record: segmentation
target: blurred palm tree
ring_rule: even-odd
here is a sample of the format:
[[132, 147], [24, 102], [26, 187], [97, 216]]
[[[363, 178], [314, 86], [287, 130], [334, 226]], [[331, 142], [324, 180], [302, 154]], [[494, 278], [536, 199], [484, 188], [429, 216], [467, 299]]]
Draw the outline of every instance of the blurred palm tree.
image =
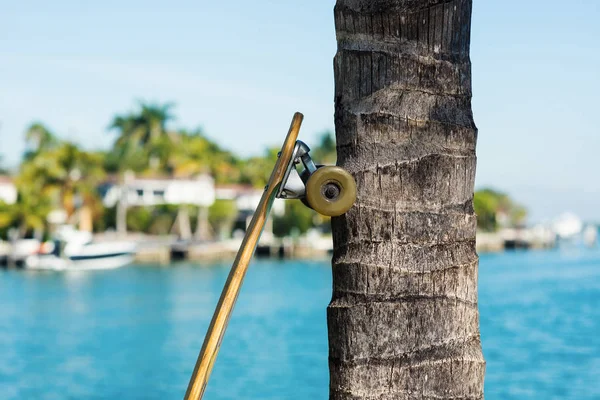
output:
[[124, 173], [128, 171], [140, 173], [145, 171], [162, 172], [172, 151], [171, 137], [166, 130], [166, 123], [174, 118], [171, 112], [173, 105], [169, 103], [165, 104], [155, 104], [139, 103], [139, 110], [125, 114], [115, 116], [109, 127], [110, 130], [116, 130], [119, 134], [113, 146], [113, 151], [108, 154], [105, 161], [105, 169], [110, 172], [116, 172], [120, 174], [119, 180], [122, 188], [121, 193], [121, 198], [117, 206], [116, 223], [118, 231], [123, 234], [127, 232], [127, 207], [125, 195], [126, 189]]
[[251, 184], [256, 187], [264, 187], [268, 181], [275, 164], [279, 150], [279, 148], [272, 147], [265, 150], [263, 157], [252, 157], [244, 161], [241, 166], [241, 182]]
[[20, 189], [17, 202], [9, 205], [0, 201], [0, 230], [4, 231], [7, 227], [18, 227], [19, 237], [24, 237], [28, 231], [43, 231], [46, 215], [51, 211], [51, 205], [48, 198], [40, 195], [33, 186], [27, 186]]
[[331, 131], [324, 131], [319, 137], [318, 145], [311, 150], [312, 156], [316, 163], [326, 165], [332, 165], [336, 163], [337, 156], [336, 149], [336, 143], [334, 135]]
[[31, 159], [41, 152], [49, 150], [55, 147], [59, 144], [59, 140], [57, 138], [46, 126], [39, 122], [35, 122], [29, 126], [25, 133], [25, 138], [27, 146], [27, 150], [25, 154], [25, 159]]
[[0, 155], [0, 174], [5, 175], [6, 173], [7, 175], [9, 171], [7, 167], [6, 168], [3, 162], [3, 157], [4, 156]]
[[[39, 171], [23, 176], [19, 175], [15, 182], [18, 193], [17, 202], [13, 204], [0, 204], [0, 230], [9, 227], [17, 227], [21, 237], [31, 230], [42, 230], [45, 225], [45, 217], [51, 209], [51, 199], [45, 195], [44, 187], [45, 183], [46, 171], [42, 166]], [[58, 141], [54, 134], [43, 124], [37, 122], [30, 125], [25, 134], [27, 148], [21, 169], [27, 169], [38, 157], [56, 146]]]
[[68, 142], [61, 142], [49, 150], [38, 152], [36, 156], [31, 158], [23, 163], [16, 182], [19, 193], [25, 200], [29, 193], [45, 200], [54, 207], [65, 211], [68, 217], [73, 217], [77, 209], [85, 209], [91, 212], [92, 217], [98, 217], [102, 210], [100, 199], [97, 191], [97, 187], [105, 177], [105, 172], [103, 168], [103, 156], [99, 153], [86, 152], [78, 148], [75, 144]]
[[116, 116], [110, 125], [110, 130], [116, 130], [119, 135], [114, 143], [113, 150], [107, 157], [107, 170], [114, 172], [130, 170], [139, 173], [174, 175], [180, 177], [187, 177], [203, 173], [210, 173], [218, 183], [238, 182], [241, 178], [241, 165], [239, 160], [230, 152], [222, 148], [204, 135], [200, 128], [193, 131], [171, 131], [166, 128], [167, 123], [173, 119], [171, 103], [163, 104], [149, 104], [141, 103], [139, 110]]
[[142, 171], [148, 168], [154, 159], [158, 159], [156, 167], [165, 161], [160, 158], [168, 154], [170, 145], [170, 138], [166, 128], [166, 123], [174, 118], [171, 112], [173, 105], [169, 103], [165, 104], [152, 104], [140, 103], [139, 110], [122, 115], [116, 115], [108, 128], [117, 131], [119, 135], [114, 144], [113, 149], [112, 165], [113, 169], [117, 168], [122, 171], [129, 169], [138, 172]]
[[137, 146], [144, 146], [166, 134], [166, 123], [174, 118], [171, 112], [173, 104], [169, 103], [161, 105], [141, 103], [139, 111], [130, 113], [123, 115], [117, 115], [113, 120], [109, 129], [117, 129], [120, 135], [115, 144], [116, 148], [129, 144]]
[[203, 173], [208, 173], [212, 175], [217, 183], [228, 183], [237, 182], [240, 178], [240, 161], [230, 152], [223, 149], [209, 139], [205, 137], [200, 129], [193, 132], [180, 131], [171, 141], [172, 147], [169, 154], [168, 169], [173, 175], [181, 177], [187, 177]]

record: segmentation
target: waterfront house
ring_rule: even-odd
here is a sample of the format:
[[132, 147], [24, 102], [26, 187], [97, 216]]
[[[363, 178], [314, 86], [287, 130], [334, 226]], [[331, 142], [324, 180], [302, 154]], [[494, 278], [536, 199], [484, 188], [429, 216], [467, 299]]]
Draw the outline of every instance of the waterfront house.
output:
[[205, 207], [212, 205], [215, 200], [215, 187], [213, 178], [205, 174], [190, 178], [160, 177], [130, 177], [122, 187], [113, 182], [108, 182], [99, 187], [105, 207], [114, 207], [123, 196], [128, 206], [153, 206], [167, 204], [175, 205], [190, 204]]
[[[237, 211], [237, 215], [234, 221], [234, 230], [245, 230], [265, 190], [250, 185], [236, 184], [215, 185], [214, 180], [211, 176], [204, 174], [191, 178], [161, 177], [138, 177], [130, 176], [125, 179], [126, 183], [121, 186], [113, 179], [101, 185], [99, 189], [103, 203], [107, 207], [117, 206], [121, 201], [128, 207], [136, 206], [149, 207], [166, 204], [175, 205], [191, 204], [206, 208], [213, 204], [215, 200], [229, 200], [234, 202]], [[285, 204], [283, 200], [276, 199], [271, 209], [271, 215], [282, 216], [285, 212]], [[272, 218], [268, 219], [262, 239], [269, 240], [272, 236]], [[189, 237], [189, 228], [185, 228], [186, 233], [180, 236]], [[185, 214], [182, 218], [186, 220], [188, 218]], [[184, 228], [189, 224], [183, 223]], [[173, 226], [179, 226], [178, 222]]]

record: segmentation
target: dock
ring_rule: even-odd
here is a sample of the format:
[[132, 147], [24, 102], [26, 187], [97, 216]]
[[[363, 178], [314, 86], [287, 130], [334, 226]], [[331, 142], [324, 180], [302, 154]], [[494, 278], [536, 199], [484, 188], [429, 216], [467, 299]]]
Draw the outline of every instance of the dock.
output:
[[[155, 236], [138, 233], [131, 233], [123, 236], [113, 232], [94, 235], [95, 242], [120, 240], [137, 243], [135, 262], [141, 265], [169, 265], [176, 261], [205, 262], [223, 261], [231, 262], [235, 257], [242, 243], [241, 237], [222, 240], [188, 241], [180, 240], [176, 235]], [[330, 259], [333, 250], [331, 236], [314, 233], [296, 238], [277, 238], [270, 234], [263, 235], [256, 249], [255, 257], [263, 257], [285, 259]], [[535, 227], [531, 228], [507, 228], [494, 232], [477, 232], [476, 246], [479, 253], [524, 249], [543, 249], [554, 248], [560, 244], [556, 234], [550, 228]], [[27, 256], [37, 251], [40, 247], [40, 242], [33, 239], [23, 239], [14, 244], [0, 240], [0, 267], [22, 267]]]

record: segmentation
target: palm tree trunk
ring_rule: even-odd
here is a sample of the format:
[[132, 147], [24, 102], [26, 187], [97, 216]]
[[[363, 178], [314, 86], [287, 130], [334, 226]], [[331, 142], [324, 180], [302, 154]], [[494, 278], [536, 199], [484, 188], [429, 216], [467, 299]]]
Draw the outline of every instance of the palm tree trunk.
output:
[[180, 205], [177, 214], [176, 218], [173, 224], [171, 229], [171, 233], [177, 233], [180, 239], [186, 240], [190, 240], [192, 238], [192, 234], [189, 216], [188, 205]]
[[475, 150], [477, 132], [471, 109], [471, 67], [469, 55], [472, 0], [337, 0], [335, 17], [338, 51], [335, 60], [335, 112], [338, 164], [353, 174], [358, 184], [358, 202], [345, 216], [334, 218], [333, 297], [328, 309], [330, 381], [330, 399], [482, 399], [485, 364], [481, 350], [477, 301], [478, 258], [475, 249], [476, 218], [472, 209], [476, 159]]
[[208, 207], [200, 206], [198, 210], [198, 214], [196, 228], [194, 236], [197, 241], [202, 241], [211, 239], [213, 235], [211, 231], [210, 226], [208, 219]]
[[129, 185], [135, 178], [134, 172], [130, 170], [126, 170], [121, 178], [119, 190], [119, 199], [116, 205], [116, 227], [117, 233], [121, 236], [125, 236], [127, 233], [127, 213], [128, 203], [129, 189]]
[[86, 204], [81, 207], [78, 211], [78, 216], [79, 230], [92, 233], [93, 231], [93, 212], [91, 206]]
[[116, 205], [116, 229], [118, 234], [124, 237], [127, 233], [127, 186], [123, 184], [120, 186], [120, 190], [119, 199]]

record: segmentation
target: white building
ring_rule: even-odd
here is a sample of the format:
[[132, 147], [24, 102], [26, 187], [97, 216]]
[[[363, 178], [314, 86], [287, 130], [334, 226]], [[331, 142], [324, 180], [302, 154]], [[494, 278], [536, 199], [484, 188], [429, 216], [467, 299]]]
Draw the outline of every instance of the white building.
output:
[[[216, 199], [225, 200], [234, 200], [238, 211], [243, 212], [248, 212], [253, 213], [256, 209], [264, 192], [265, 189], [255, 188], [250, 185], [228, 184], [223, 185], [218, 185], [215, 189]], [[271, 209], [271, 213], [278, 216], [282, 216], [285, 212], [285, 202], [281, 199], [275, 199], [275, 200]]]
[[[126, 192], [126, 202], [128, 206], [152, 206], [166, 204], [190, 204], [207, 207], [213, 204], [215, 199], [215, 187], [213, 178], [208, 175], [200, 175], [194, 178], [188, 178], [184, 179], [176, 178], [131, 178], [123, 187]], [[101, 189], [104, 205], [108, 207], [112, 207], [116, 205], [121, 197], [122, 193], [122, 188], [115, 184], [106, 184]]]
[[17, 189], [13, 182], [11, 178], [7, 176], [0, 176], [0, 201], [8, 204], [12, 204], [16, 203], [17, 199]]

